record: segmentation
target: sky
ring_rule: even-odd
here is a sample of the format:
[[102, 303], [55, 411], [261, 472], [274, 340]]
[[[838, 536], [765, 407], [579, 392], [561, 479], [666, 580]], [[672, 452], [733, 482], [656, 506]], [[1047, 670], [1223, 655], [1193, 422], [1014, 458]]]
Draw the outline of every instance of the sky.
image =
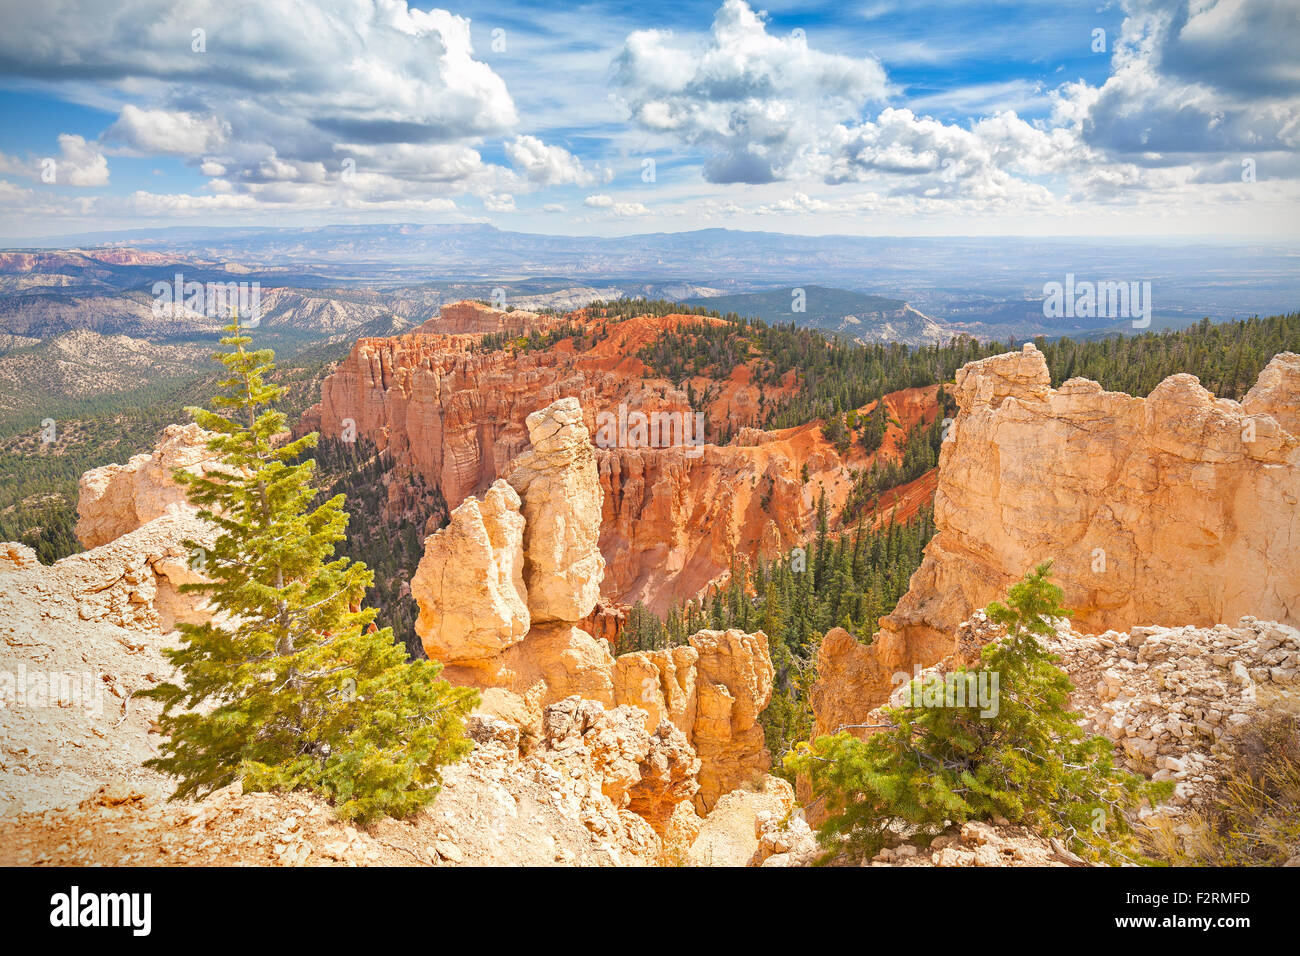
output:
[[740, 0], [552, 4], [480, 0], [426, 6], [398, 0], [117, 0], [0, 0], [0, 235], [11, 240], [89, 231], [154, 227], [407, 222], [487, 223], [511, 231], [609, 236], [718, 227], [804, 234], [916, 235], [1209, 236], [1300, 238], [1300, 4], [1295, 0], [1109, 0], [1102, 2], [888, 0], [752, 5]]

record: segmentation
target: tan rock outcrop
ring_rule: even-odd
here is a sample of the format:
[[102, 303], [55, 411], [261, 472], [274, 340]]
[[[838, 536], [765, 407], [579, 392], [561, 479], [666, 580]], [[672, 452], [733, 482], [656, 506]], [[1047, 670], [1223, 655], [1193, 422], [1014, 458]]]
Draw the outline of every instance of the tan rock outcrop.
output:
[[501, 691], [511, 696], [499, 699], [492, 711], [503, 716], [510, 714], [523, 715], [522, 724], [532, 733], [537, 733], [544, 707], [573, 695], [611, 706], [615, 705], [612, 677], [614, 661], [607, 644], [594, 638], [574, 625], [563, 622], [550, 622], [533, 626], [523, 640], [506, 648], [501, 654], [481, 660], [447, 664], [442, 675], [454, 684]]
[[[178, 621], [197, 623], [209, 617], [202, 595], [180, 593], [179, 585], [200, 582], [206, 558], [203, 548], [210, 547], [216, 536], [216, 528], [194, 515], [179, 511], [158, 518], [106, 544], [56, 561], [48, 570], [53, 581], [49, 586], [67, 592], [77, 603], [80, 620], [101, 621], [126, 628], [171, 630]], [[197, 548], [186, 547], [187, 539], [196, 542]]]
[[186, 489], [173, 479], [173, 470], [180, 469], [202, 474], [214, 463], [212, 453], [206, 448], [207, 435], [196, 423], [184, 425], [167, 425], [155, 451], [134, 456], [125, 464], [111, 464], [85, 472], [79, 482], [78, 517], [75, 533], [85, 547], [93, 548], [111, 541], [161, 516], [178, 511], [194, 513], [198, 510], [188, 503]]
[[697, 714], [697, 685], [699, 652], [692, 646], [682, 645], [655, 651], [634, 652], [621, 655], [615, 659], [613, 678], [616, 703], [633, 705], [644, 710], [647, 730], [666, 720], [692, 738]]
[[616, 647], [621, 633], [626, 623], [630, 608], [624, 604], [602, 600], [598, 602], [591, 612], [580, 622], [583, 629], [599, 639], [606, 641], [612, 648]]
[[577, 622], [590, 614], [599, 598], [605, 563], [599, 548], [600, 525], [603, 496], [596, 468], [593, 448], [578, 400], [569, 396], [527, 416], [531, 448], [517, 457], [507, 480], [520, 495], [524, 520], [524, 575], [529, 611], [534, 622], [559, 621]]
[[523, 579], [524, 553], [524, 522], [517, 493], [506, 481], [497, 480], [480, 501], [471, 496], [452, 512], [448, 525], [426, 539], [424, 554], [410, 585], [421, 610], [416, 627], [430, 658], [448, 663], [485, 660], [523, 639], [529, 630], [530, 619]]
[[85, 798], [99, 786], [109, 781], [138, 783], [159, 797], [166, 781], [139, 764], [157, 754], [156, 741], [147, 732], [162, 705], [133, 696], [165, 679], [171, 668], [161, 652], [175, 636], [168, 634], [178, 619], [198, 622], [207, 617], [201, 595], [177, 593], [178, 584], [197, 579], [202, 553], [189, 551], [182, 542], [189, 537], [208, 544], [213, 527], [191, 515], [178, 512], [160, 517], [109, 543], [43, 566], [29, 547], [16, 543], [0, 544], [0, 592], [6, 596], [5, 614], [0, 617], [0, 724], [0, 815], [24, 808], [40, 810]]
[[561, 753], [579, 750], [593, 768], [592, 777], [599, 781], [602, 792], [617, 808], [626, 809], [650, 823], [657, 834], [663, 835], [678, 804], [691, 799], [698, 788], [696, 780], [699, 762], [683, 734], [665, 721], [652, 732], [645, 731], [640, 710], [629, 707], [604, 708], [601, 704], [574, 696], [546, 707], [542, 729], [545, 750]]
[[755, 819], [755, 835], [759, 846], [747, 865], [767, 867], [795, 867], [813, 865], [824, 853], [801, 810], [785, 811], [766, 809], [758, 812]]
[[856, 649], [838, 637], [823, 647], [823, 661], [838, 649], [851, 651], [850, 663], [821, 670], [822, 710], [835, 715], [817, 723], [854, 722], [888, 696], [887, 675], [935, 663], [952, 651], [957, 626], [1039, 563], [1049, 559], [1077, 629], [1090, 633], [1139, 625], [1210, 625], [1235, 621], [1245, 613], [1294, 625], [1300, 615], [1300, 440], [1295, 399], [1300, 390], [1300, 359], [1288, 352], [1274, 357], [1242, 403], [1215, 398], [1189, 374], [1169, 376], [1146, 399], [1105, 391], [1095, 382], [1075, 378], [1052, 390], [1043, 354], [1028, 344], [1021, 350], [970, 363], [957, 373], [955, 393], [960, 409], [942, 449], [935, 503], [936, 534], [896, 611], [884, 618], [873, 645]]
[[690, 645], [698, 654], [696, 686], [697, 690], [697, 709], [691, 740], [701, 760], [700, 791], [696, 798], [697, 810], [708, 812], [720, 796], [767, 773], [772, 763], [758, 717], [770, 701], [774, 672], [766, 637], [761, 631], [749, 635], [736, 628], [725, 631], [702, 631], [689, 638]]
[[701, 758], [700, 791], [696, 798], [697, 811], [707, 814], [721, 794], [751, 782], [771, 770], [771, 758], [758, 717], [770, 701], [774, 672], [766, 636], [761, 632], [750, 634], [734, 629], [726, 631], [701, 631], [689, 638], [689, 644], [660, 650], [620, 655], [614, 662], [613, 684], [616, 703], [637, 706], [644, 711], [647, 730], [666, 720], [683, 732]]
[[952, 825], [926, 845], [916, 842], [898, 842], [882, 850], [868, 861], [856, 861], [863, 865], [874, 867], [1059, 867], [1088, 865], [1081, 858], [1071, 852], [1060, 839], [1044, 837], [1025, 827], [969, 821], [960, 825]]
[[[605, 564], [596, 545], [602, 492], [596, 480], [592, 448], [578, 401], [569, 397], [528, 417], [532, 449], [519, 457], [508, 481], [494, 484], [482, 504], [472, 497], [457, 508], [448, 527], [428, 538], [412, 590], [422, 609], [416, 627], [431, 657], [444, 662], [447, 680], [485, 691], [484, 712], [516, 721], [535, 735], [544, 734], [543, 715], [550, 706], [571, 696], [611, 706], [633, 705], [647, 734], [675, 734], [701, 754], [695, 808], [706, 813], [721, 794], [759, 777], [771, 767], [758, 717], [770, 698], [773, 672], [766, 635], [729, 631], [700, 631], [685, 646], [612, 658], [609, 642], [593, 637], [574, 623], [593, 613]], [[672, 809], [650, 801], [644, 807], [661, 829]], [[522, 556], [522, 581], [516, 577]]]
[[484, 690], [484, 711], [520, 724], [536, 737], [545, 708], [571, 695], [613, 706], [636, 707], [646, 733], [656, 733], [667, 724], [680, 734], [700, 757], [696, 810], [707, 814], [721, 794], [760, 778], [770, 769], [771, 759], [758, 718], [771, 696], [773, 672], [766, 636], [738, 631], [703, 631], [689, 639], [691, 644], [652, 652], [638, 652], [613, 658], [606, 643], [567, 623], [536, 624], [525, 639], [489, 660], [449, 664], [442, 673], [450, 682]]

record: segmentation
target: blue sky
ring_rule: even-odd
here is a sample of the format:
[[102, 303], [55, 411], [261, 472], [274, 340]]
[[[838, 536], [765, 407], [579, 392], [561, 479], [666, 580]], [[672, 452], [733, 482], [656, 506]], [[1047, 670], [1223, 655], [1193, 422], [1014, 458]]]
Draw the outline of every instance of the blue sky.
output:
[[489, 1], [409, 6], [400, 0], [267, 0], [260, 2], [69, 2], [11, 7], [0, 54], [0, 235], [21, 238], [89, 230], [156, 226], [357, 222], [487, 222], [506, 229], [611, 235], [718, 227], [809, 233], [1300, 236], [1300, 61], [1295, 0], [1116, 0], [1101, 4], [1007, 0], [866, 0], [856, 3], [634, 2], [557, 5]]

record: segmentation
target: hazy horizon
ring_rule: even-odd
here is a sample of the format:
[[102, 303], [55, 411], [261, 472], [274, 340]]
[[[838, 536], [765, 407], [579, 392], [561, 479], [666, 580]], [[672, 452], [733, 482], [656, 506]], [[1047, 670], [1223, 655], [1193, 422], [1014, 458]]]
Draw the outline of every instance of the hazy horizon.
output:
[[606, 0], [570, 7], [487, 0], [426, 4], [356, 0], [277, 0], [235, 10], [206, 0], [143, 0], [123, 10], [87, 1], [11, 10], [0, 52], [0, 233], [11, 247], [62, 236], [178, 225], [314, 227], [329, 224], [488, 224], [505, 231], [608, 238], [715, 228], [816, 236], [1300, 239], [1300, 70], [1296, 69], [1294, 4], [1283, 0], [1120, 0], [1097, 7], [1044, 0], [876, 2], [856, 5], [684, 0], [649, 7]]

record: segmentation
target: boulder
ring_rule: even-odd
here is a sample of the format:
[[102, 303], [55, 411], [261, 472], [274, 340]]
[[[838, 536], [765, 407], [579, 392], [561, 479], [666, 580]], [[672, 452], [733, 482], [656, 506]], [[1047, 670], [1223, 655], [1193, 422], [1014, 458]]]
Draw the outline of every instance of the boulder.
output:
[[217, 464], [207, 446], [208, 434], [195, 423], [168, 425], [154, 451], [134, 456], [125, 464], [111, 464], [85, 472], [79, 481], [78, 518], [75, 533], [83, 545], [89, 549], [109, 542], [163, 515], [180, 511], [194, 514], [198, 510], [188, 502], [186, 488], [175, 481], [173, 473], [177, 468], [200, 474]]
[[520, 499], [508, 482], [497, 480], [480, 501], [471, 496], [452, 512], [448, 525], [426, 539], [424, 553], [410, 586], [421, 610], [416, 626], [429, 658], [449, 663], [489, 659], [524, 638], [531, 622], [523, 582], [524, 550], [524, 519], [520, 511]]

